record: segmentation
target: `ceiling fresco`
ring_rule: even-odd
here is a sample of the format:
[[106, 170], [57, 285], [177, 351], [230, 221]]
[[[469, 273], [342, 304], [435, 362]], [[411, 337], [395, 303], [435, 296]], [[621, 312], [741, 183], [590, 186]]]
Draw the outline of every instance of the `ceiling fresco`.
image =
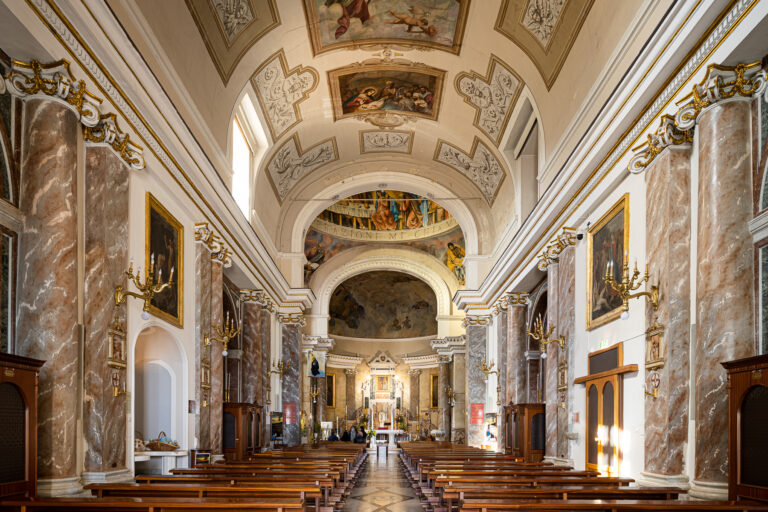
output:
[[463, 260], [465, 253], [464, 237], [460, 227], [447, 210], [432, 200], [410, 193], [388, 190], [378, 190], [351, 196], [335, 203], [321, 213], [312, 224], [305, 238], [305, 256], [307, 260], [305, 267], [305, 281], [307, 285], [313, 273], [323, 264], [343, 250], [372, 243], [397, 244], [421, 250], [439, 260], [455, 275], [461, 284], [464, 280]]
[[315, 54], [341, 48], [365, 45], [399, 42], [414, 46], [440, 49], [459, 54], [470, 1], [448, 0], [389, 0], [385, 2], [370, 0], [303, 0], [312, 48]]
[[374, 339], [390, 339], [423, 337], [437, 334], [437, 310], [435, 293], [424, 281], [405, 273], [390, 271], [375, 271], [357, 275], [346, 280], [337, 287], [331, 296], [329, 310], [329, 334], [350, 337]]

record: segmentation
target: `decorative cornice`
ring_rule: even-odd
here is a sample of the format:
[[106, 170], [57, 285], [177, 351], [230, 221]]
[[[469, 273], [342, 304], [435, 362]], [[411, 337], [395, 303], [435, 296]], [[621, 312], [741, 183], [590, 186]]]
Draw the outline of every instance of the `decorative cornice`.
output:
[[99, 121], [96, 126], [84, 126], [83, 132], [85, 141], [96, 143], [102, 143], [106, 144], [110, 147], [132, 168], [136, 170], [144, 169], [145, 165], [145, 161], [143, 155], [143, 148], [130, 140], [130, 135], [121, 130], [114, 113], [109, 113], [100, 116]]
[[439, 356], [435, 354], [428, 354], [430, 355], [416, 356], [407, 356], [402, 358], [402, 362], [410, 368], [409, 372], [415, 370], [420, 372], [423, 369], [432, 368], [437, 366]]
[[431, 348], [439, 355], [450, 355], [466, 353], [466, 335], [449, 337], [435, 339], [430, 342]]
[[282, 324], [288, 326], [297, 326], [304, 327], [306, 324], [306, 320], [302, 314], [298, 313], [278, 313], [277, 320]]
[[748, 97], [761, 94], [765, 91], [768, 96], [768, 74], [765, 69], [761, 69], [759, 61], [748, 64], [739, 64], [735, 66], [709, 65], [704, 79], [699, 83], [694, 85], [692, 91], [677, 104], [682, 105], [673, 116], [662, 114], [659, 126], [655, 132], [647, 136], [647, 141], [633, 149], [636, 153], [628, 165], [628, 172], [641, 173], [666, 147], [691, 143], [697, 120], [703, 110], [723, 100], [737, 96]]
[[221, 263], [227, 268], [232, 265], [229, 248], [225, 245], [220, 236], [215, 233], [209, 226], [207, 222], [195, 223], [194, 230], [195, 241], [201, 243], [207, 247], [210, 252], [211, 259]]
[[538, 266], [539, 270], [545, 271], [551, 263], [558, 261], [560, 253], [568, 247], [575, 244], [577, 240], [576, 228], [568, 227], [563, 227], [561, 233], [554, 238], [545, 248], [539, 256], [539, 261]]
[[264, 290], [240, 289], [240, 299], [244, 302], [252, 302], [262, 307], [270, 312], [274, 312], [276, 308], [274, 302]]
[[363, 358], [358, 356], [349, 356], [329, 353], [326, 360], [326, 365], [331, 367], [348, 369], [347, 371], [351, 370], [357, 373], [356, 367], [363, 363]]
[[335, 345], [335, 341], [331, 338], [327, 338], [320, 336], [304, 336], [302, 340], [301, 348], [302, 350], [323, 351], [328, 351], [333, 349]]
[[138, 171], [145, 167], [143, 148], [132, 142], [129, 135], [120, 129], [114, 113], [100, 114], [100, 107], [103, 100], [88, 91], [84, 80], [77, 80], [71, 72], [69, 61], [63, 59], [47, 64], [42, 64], [35, 59], [29, 63], [13, 59], [10, 72], [5, 78], [8, 91], [17, 97], [24, 98], [31, 96], [48, 96], [58, 100], [75, 112], [84, 128], [84, 138], [87, 142], [105, 143], [123, 159], [128, 166]]

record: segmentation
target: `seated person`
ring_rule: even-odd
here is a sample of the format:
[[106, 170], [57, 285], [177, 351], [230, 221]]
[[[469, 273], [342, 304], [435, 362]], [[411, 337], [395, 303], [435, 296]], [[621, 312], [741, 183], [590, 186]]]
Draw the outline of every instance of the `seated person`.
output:
[[339, 441], [339, 438], [337, 434], [336, 433], [335, 429], [334, 429], [329, 437], [328, 436], [328, 441]]
[[366, 443], [366, 439], [364, 434], [363, 434], [361, 430], [357, 435], [354, 441], [355, 443], [359, 443], [362, 444]]
[[349, 431], [345, 430], [344, 431], [340, 440], [343, 442], [347, 442], [351, 441], [350, 435]]

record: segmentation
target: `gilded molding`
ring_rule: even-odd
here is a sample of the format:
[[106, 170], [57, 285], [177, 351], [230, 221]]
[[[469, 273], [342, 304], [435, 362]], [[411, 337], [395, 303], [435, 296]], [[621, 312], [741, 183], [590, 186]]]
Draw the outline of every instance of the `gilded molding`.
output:
[[306, 319], [302, 314], [298, 313], [278, 313], [277, 318], [280, 323], [287, 326], [300, 326], [302, 327], [306, 325]]
[[47, 96], [60, 100], [77, 114], [80, 122], [83, 126], [84, 138], [86, 142], [107, 144], [131, 169], [140, 170], [145, 167], [143, 148], [131, 141], [130, 136], [119, 128], [115, 113], [100, 114], [100, 107], [103, 100], [88, 91], [84, 80], [77, 80], [71, 72], [69, 61], [63, 59], [47, 64], [42, 64], [36, 60], [28, 62], [13, 60], [11, 70], [5, 78], [5, 82], [8, 92], [23, 99], [32, 96]]
[[558, 261], [560, 253], [568, 247], [574, 245], [577, 240], [576, 229], [571, 227], [563, 227], [561, 233], [553, 240], [549, 243], [539, 256], [539, 261], [538, 265], [539, 270], [546, 271], [549, 265], [554, 262]]
[[104, 143], [108, 145], [132, 168], [136, 170], [144, 169], [145, 165], [145, 161], [143, 155], [143, 148], [137, 145], [130, 140], [130, 135], [122, 131], [119, 126], [116, 117], [115, 113], [109, 113], [100, 116], [100, 119], [96, 126], [84, 126], [83, 130], [84, 134], [84, 140], [95, 143]]
[[210, 252], [211, 259], [221, 263], [228, 269], [232, 264], [230, 249], [225, 245], [221, 237], [214, 232], [210, 227], [207, 222], [195, 223], [194, 230], [194, 237], [195, 241], [201, 243], [207, 247]]
[[641, 173], [666, 147], [691, 143], [697, 120], [703, 110], [723, 100], [738, 96], [747, 97], [767, 92], [768, 74], [757, 62], [748, 64], [739, 64], [735, 66], [709, 65], [704, 79], [699, 83], [694, 85], [692, 91], [679, 103], [680, 107], [673, 116], [662, 114], [659, 126], [655, 132], [647, 136], [646, 142], [634, 148], [636, 154], [629, 162], [628, 171], [632, 173]]
[[462, 324], [463, 327], [474, 326], [488, 326], [492, 324], [492, 315], [467, 315], [463, 321]]
[[276, 307], [274, 302], [264, 290], [240, 289], [240, 300], [244, 302], [252, 302], [260, 306], [270, 312], [275, 312]]
[[529, 304], [530, 300], [528, 293], [520, 292], [508, 292], [505, 296], [505, 300], [509, 306], [525, 306]]

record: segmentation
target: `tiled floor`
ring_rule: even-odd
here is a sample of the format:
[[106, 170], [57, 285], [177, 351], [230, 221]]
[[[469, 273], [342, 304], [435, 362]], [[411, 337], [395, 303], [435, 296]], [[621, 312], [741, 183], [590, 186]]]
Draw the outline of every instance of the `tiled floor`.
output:
[[369, 458], [369, 469], [367, 473], [359, 482], [348, 498], [342, 512], [423, 512], [423, 509], [400, 465], [397, 454], [391, 452], [386, 460], [378, 460], [373, 453]]

